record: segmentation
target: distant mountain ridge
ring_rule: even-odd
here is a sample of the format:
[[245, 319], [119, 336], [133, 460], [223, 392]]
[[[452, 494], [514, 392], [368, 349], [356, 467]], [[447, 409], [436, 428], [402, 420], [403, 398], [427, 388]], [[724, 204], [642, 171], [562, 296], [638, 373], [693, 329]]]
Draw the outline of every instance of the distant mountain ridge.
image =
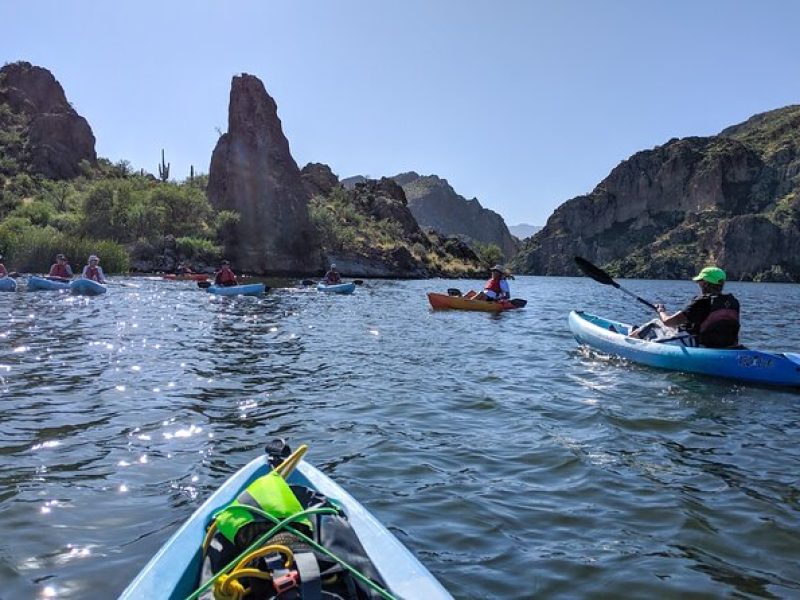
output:
[[509, 226], [508, 227], [510, 233], [520, 240], [524, 240], [541, 230], [544, 226], [533, 225], [522, 223], [517, 225]]
[[785, 281], [800, 281], [800, 106], [795, 105], [756, 115], [743, 123], [729, 127], [716, 136], [673, 139], [655, 149], [638, 152], [618, 165], [591, 193], [568, 200], [555, 211], [544, 228], [527, 241], [514, 261], [515, 270], [529, 274], [577, 275], [572, 259], [577, 254], [608, 268], [613, 274], [633, 277], [686, 278], [705, 265], [715, 263], [726, 270], [730, 279]]
[[[445, 235], [455, 235], [484, 244], [494, 244], [499, 248], [506, 260], [512, 258], [517, 252], [518, 244], [509, 231], [501, 215], [482, 206], [477, 198], [467, 199], [455, 192], [446, 179], [434, 175], [422, 176], [413, 171], [396, 175], [390, 178], [402, 186], [407, 198], [409, 208], [421, 227], [432, 229]], [[362, 176], [355, 176], [342, 180], [343, 186], [351, 188], [367, 179]]]

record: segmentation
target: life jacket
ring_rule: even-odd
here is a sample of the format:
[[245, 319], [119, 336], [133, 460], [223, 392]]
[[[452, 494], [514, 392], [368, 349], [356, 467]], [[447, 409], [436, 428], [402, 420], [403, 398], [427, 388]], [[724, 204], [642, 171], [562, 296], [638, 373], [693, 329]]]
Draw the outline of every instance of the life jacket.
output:
[[54, 263], [51, 267], [49, 274], [50, 277], [58, 277], [66, 279], [71, 278], [72, 274], [68, 270], [67, 264]]
[[[284, 519], [304, 510], [302, 506], [289, 486], [277, 471], [273, 471], [268, 474], [257, 479], [252, 483], [225, 509], [218, 516], [216, 520], [219, 532], [231, 542], [235, 543], [237, 533], [246, 525], [260, 519], [254, 513], [243, 506], [250, 506], [261, 510], [279, 519]], [[310, 522], [305, 518], [302, 522], [310, 527]]]
[[88, 266], [85, 274], [85, 278], [100, 282], [100, 275], [97, 267]]
[[490, 280], [485, 284], [484, 289], [486, 291], [491, 291], [497, 295], [498, 299], [502, 294], [501, 279], [490, 278]]
[[325, 279], [328, 284], [337, 284], [341, 282], [341, 278], [338, 272], [334, 272], [328, 271], [330, 272], [326, 273]]
[[740, 321], [739, 317], [740, 307], [739, 303], [732, 294], [710, 295], [710, 311], [708, 315], [699, 325], [697, 330], [698, 340], [702, 346], [713, 348], [724, 348], [738, 345], [738, 336], [740, 329]]
[[5, 267], [1, 262], [0, 265], [0, 276], [5, 276], [7, 275], [7, 271]]
[[219, 285], [236, 285], [236, 280], [235, 275], [231, 269], [227, 267], [224, 267], [216, 274], [215, 279], [215, 283]]

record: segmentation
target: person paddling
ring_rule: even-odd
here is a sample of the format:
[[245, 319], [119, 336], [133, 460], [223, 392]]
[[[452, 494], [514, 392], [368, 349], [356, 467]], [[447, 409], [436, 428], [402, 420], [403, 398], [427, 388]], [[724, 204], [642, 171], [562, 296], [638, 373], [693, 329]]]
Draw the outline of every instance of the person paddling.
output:
[[85, 279], [89, 279], [102, 284], [106, 283], [105, 277], [102, 269], [99, 265], [100, 259], [95, 254], [88, 257], [88, 264], [83, 269], [81, 277]]
[[501, 265], [497, 264], [490, 268], [491, 276], [480, 293], [472, 295], [471, 299], [493, 301], [506, 300], [510, 298], [510, 287], [507, 280], [504, 277], [504, 270]]
[[327, 285], [335, 285], [341, 283], [341, 277], [339, 273], [336, 269], [336, 264], [331, 264], [329, 269], [324, 278], [324, 283]]
[[230, 266], [230, 262], [224, 259], [221, 263], [220, 270], [215, 275], [214, 284], [218, 286], [225, 287], [235, 286], [239, 284], [236, 277]]
[[729, 348], [739, 346], [738, 336], [740, 329], [740, 306], [738, 300], [731, 294], [722, 293], [726, 277], [725, 271], [715, 266], [711, 266], [702, 269], [693, 280], [698, 283], [701, 294], [693, 299], [684, 309], [671, 315], [667, 313], [664, 304], [656, 304], [660, 319], [653, 321], [631, 331], [630, 336], [641, 339], [650, 339], [661, 324], [667, 327], [680, 328], [692, 335], [701, 346], [712, 348]]
[[74, 274], [64, 254], [58, 254], [56, 257], [56, 261], [51, 267], [48, 275], [48, 279], [69, 280], [73, 278]]
[[175, 270], [175, 275], [179, 275], [194, 274], [190, 266], [180, 262], [177, 266]]

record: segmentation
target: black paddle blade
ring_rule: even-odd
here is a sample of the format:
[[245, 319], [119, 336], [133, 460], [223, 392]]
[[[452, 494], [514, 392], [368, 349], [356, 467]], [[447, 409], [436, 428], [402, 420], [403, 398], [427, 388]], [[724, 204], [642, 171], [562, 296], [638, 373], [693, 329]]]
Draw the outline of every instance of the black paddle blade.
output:
[[576, 256], [574, 260], [579, 269], [587, 276], [602, 284], [618, 287], [618, 284], [605, 271], [594, 265], [582, 257]]
[[301, 282], [303, 286], [313, 285], [316, 283], [312, 280], [308, 279], [305, 279]]
[[449, 296], [462, 296], [462, 292], [458, 289], [454, 288], [448, 288], [447, 292]]
[[206, 289], [212, 286], [211, 282], [207, 281], [198, 281], [197, 284], [200, 289]]
[[527, 304], [527, 300], [521, 299], [512, 299], [508, 301], [513, 305], [518, 308], [524, 308]]
[[360, 279], [356, 279], [352, 282], [356, 285], [363, 285], [364, 281]]

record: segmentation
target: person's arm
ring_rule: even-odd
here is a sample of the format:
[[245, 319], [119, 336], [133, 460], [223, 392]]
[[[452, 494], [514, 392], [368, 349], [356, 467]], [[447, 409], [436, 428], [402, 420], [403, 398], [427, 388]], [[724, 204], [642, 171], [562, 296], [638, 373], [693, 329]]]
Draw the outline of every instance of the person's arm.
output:
[[105, 276], [101, 266], [97, 265], [97, 270], [99, 278], [99, 283], [105, 284], [106, 282]]
[[85, 265], [83, 269], [81, 274], [81, 278], [87, 278], [88, 265]]
[[657, 304], [656, 307], [657, 308], [659, 317], [664, 324], [668, 327], [676, 328], [688, 322], [687, 318], [683, 311], [680, 311], [671, 315], [666, 312], [663, 304]]
[[66, 264], [65, 266], [68, 277], [71, 278], [75, 275], [74, 274], [69, 264]]

